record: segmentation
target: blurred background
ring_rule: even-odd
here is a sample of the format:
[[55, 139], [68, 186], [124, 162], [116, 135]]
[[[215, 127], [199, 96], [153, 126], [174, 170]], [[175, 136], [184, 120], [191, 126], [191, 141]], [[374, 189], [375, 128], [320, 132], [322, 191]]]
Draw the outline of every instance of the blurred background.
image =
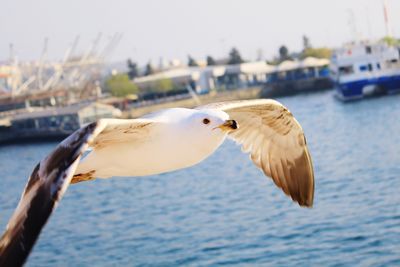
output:
[[316, 185], [314, 208], [300, 208], [275, 187], [232, 142], [227, 142], [211, 157], [194, 168], [140, 179], [122, 178], [95, 181], [71, 186], [44, 230], [26, 266], [120, 266], [216, 266], [220, 265], [259, 266], [400, 266], [400, 144], [400, 16], [400, 1], [391, 0], [227, 1], [77, 1], [59, 2], [44, 0], [31, 2], [18, 0], [2, 3], [0, 21], [0, 166], [2, 173], [0, 192], [0, 228], [4, 229], [17, 203], [28, 177], [36, 163], [53, 149], [59, 141], [86, 123], [105, 117], [135, 118], [152, 111], [172, 106], [191, 107], [217, 101], [273, 97], [288, 107], [303, 127], [314, 163]]

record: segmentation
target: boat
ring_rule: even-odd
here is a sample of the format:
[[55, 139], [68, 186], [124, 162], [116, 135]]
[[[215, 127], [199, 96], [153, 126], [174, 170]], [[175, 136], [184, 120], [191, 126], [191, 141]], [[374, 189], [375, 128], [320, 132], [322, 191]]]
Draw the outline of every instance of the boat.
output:
[[335, 83], [336, 95], [339, 99], [344, 101], [360, 99], [369, 96], [388, 94], [392, 94], [400, 92], [400, 47], [390, 46], [383, 42], [375, 42], [365, 41], [361, 42], [348, 44], [334, 51], [331, 61], [330, 69], [331, 77]]

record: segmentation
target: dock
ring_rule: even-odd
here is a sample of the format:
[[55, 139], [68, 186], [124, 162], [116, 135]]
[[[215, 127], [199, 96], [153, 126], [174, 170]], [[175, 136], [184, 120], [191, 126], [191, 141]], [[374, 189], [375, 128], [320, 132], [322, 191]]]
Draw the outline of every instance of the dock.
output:
[[83, 103], [62, 107], [55, 107], [39, 109], [35, 109], [20, 111], [16, 114], [3, 118], [0, 122], [0, 143], [29, 141], [34, 140], [41, 141], [51, 139], [61, 139], [69, 135], [81, 127], [87, 124], [95, 121], [101, 118], [112, 118], [121, 116], [121, 111], [112, 106], [94, 102], [90, 103]]

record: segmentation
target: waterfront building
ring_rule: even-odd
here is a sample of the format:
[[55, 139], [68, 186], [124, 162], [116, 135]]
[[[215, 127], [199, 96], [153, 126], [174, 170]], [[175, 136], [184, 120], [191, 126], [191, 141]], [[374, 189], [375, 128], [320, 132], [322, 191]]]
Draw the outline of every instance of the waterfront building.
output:
[[18, 141], [28, 139], [36, 139], [43, 140], [47, 138], [58, 138], [67, 136], [84, 125], [95, 121], [101, 118], [112, 118], [121, 116], [121, 111], [112, 106], [93, 102], [91, 103], [83, 103], [62, 107], [57, 107], [28, 110], [3, 119], [0, 122], [0, 142], [11, 141]]
[[136, 78], [132, 81], [144, 91], [150, 92], [158, 86], [162, 80], [168, 79], [172, 84], [175, 90], [180, 93], [189, 95], [189, 91], [192, 90], [199, 94], [207, 93], [211, 91], [231, 90], [259, 86], [263, 86], [267, 88], [273, 88], [274, 93], [283, 91], [287, 87], [295, 86], [299, 90], [310, 87], [326, 88], [332, 86], [329, 80], [329, 60], [310, 57], [300, 61], [284, 61], [277, 65], [269, 65], [264, 61], [248, 62], [240, 64], [228, 65], [220, 65], [201, 67], [183, 67], [175, 68], [160, 72], [150, 75]]
[[272, 72], [267, 75], [267, 82], [264, 84], [262, 92], [262, 97], [274, 97], [286, 95], [290, 95], [302, 92], [318, 91], [333, 88], [333, 84], [329, 74], [329, 67], [330, 61], [327, 59], [320, 59], [312, 57], [308, 57], [300, 61], [286, 60], [277, 65]]
[[257, 85], [266, 82], [266, 75], [274, 69], [274, 66], [269, 65], [263, 61], [251, 62], [233, 65], [222, 65], [199, 67], [184, 67], [174, 68], [151, 75], [135, 78], [133, 82], [145, 91], [156, 87], [160, 81], [167, 79], [171, 80], [174, 88], [186, 90], [187, 86], [189, 86], [199, 94], [206, 93], [213, 90], [221, 90], [242, 88]]

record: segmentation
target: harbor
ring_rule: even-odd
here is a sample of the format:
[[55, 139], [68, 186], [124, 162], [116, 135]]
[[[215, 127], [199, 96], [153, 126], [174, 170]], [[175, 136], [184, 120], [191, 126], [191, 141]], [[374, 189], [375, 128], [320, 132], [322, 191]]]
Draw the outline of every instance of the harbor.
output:
[[400, 51], [400, 0], [335, 1], [329, 0], [291, 1], [256, 0], [184, 1], [79, 1], [59, 2], [43, 0], [39, 2], [6, 2], [2, 4], [0, 35], [0, 177], [0, 266], [271, 266], [275, 267], [322, 266], [400, 266], [400, 134]]

